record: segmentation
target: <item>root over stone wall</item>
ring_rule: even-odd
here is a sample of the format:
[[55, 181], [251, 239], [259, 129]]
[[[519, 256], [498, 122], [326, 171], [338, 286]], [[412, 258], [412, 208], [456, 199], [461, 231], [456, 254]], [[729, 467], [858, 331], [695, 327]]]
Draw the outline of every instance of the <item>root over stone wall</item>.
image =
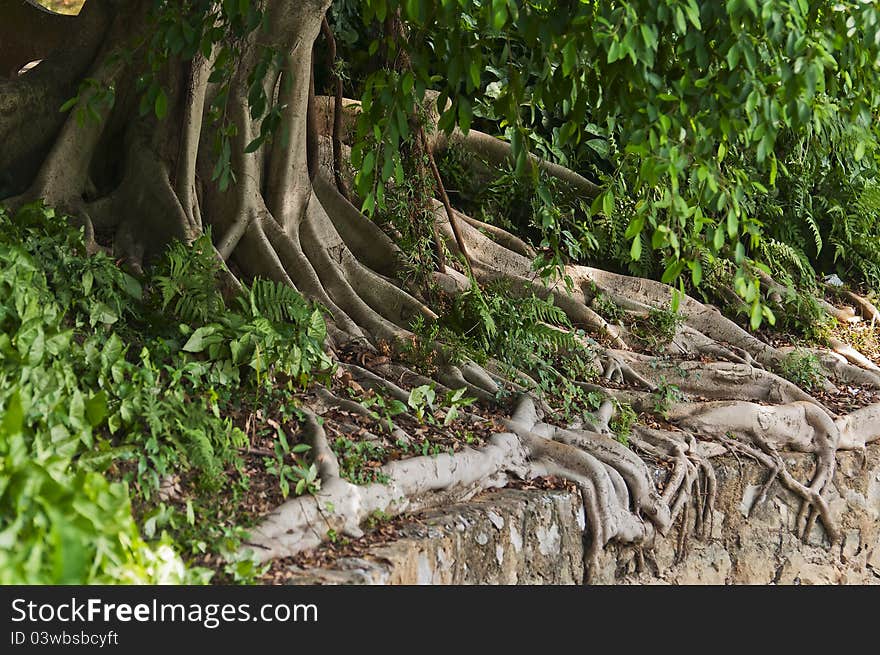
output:
[[[599, 556], [598, 567], [589, 578], [597, 584], [880, 584], [880, 446], [869, 446], [865, 457], [858, 453], [842, 453], [829, 496], [831, 511], [841, 520], [842, 544], [832, 550], [820, 525], [815, 526], [805, 543], [797, 538], [792, 530], [801, 500], [775, 480], [762, 503], [752, 507], [768, 476], [767, 470], [752, 461], [725, 456], [715, 460], [718, 488], [711, 534], [700, 540], [690, 530], [684, 540], [678, 523], [666, 537], [658, 537], [653, 548], [610, 545]], [[371, 547], [363, 556], [339, 559], [332, 567], [293, 570], [290, 583], [347, 584], [582, 584], [585, 578], [583, 537], [585, 517], [579, 494], [565, 491], [504, 489], [485, 493], [469, 502], [425, 513], [400, 529], [400, 537], [392, 543]], [[785, 460], [792, 470], [808, 476], [811, 463], [809, 456], [790, 453]]]

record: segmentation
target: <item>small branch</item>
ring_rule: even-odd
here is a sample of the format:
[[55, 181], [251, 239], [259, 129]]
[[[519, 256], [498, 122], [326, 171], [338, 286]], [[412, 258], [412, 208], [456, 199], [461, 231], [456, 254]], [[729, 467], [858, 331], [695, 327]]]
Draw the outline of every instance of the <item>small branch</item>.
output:
[[238, 451], [244, 454], [257, 456], [270, 457], [275, 457], [276, 455], [274, 452], [267, 449], [248, 447], [250, 448], [237, 448]]
[[[435, 160], [427, 139], [423, 126], [419, 125], [419, 135], [422, 147], [428, 159], [429, 165], [437, 187], [440, 198], [445, 210], [457, 244], [469, 271], [471, 267], [470, 259], [456, 218]], [[440, 272], [445, 272], [445, 266], [439, 232], [435, 222], [433, 231], [440, 258]]]
[[346, 200], [351, 200], [351, 195], [341, 175], [343, 162], [341, 137], [342, 119], [343, 85], [342, 79], [336, 68], [337, 50], [336, 41], [328, 20], [325, 16], [322, 22], [322, 31], [328, 47], [328, 68], [334, 81], [334, 94], [333, 115], [332, 136], [333, 166], [334, 180], [339, 191]]

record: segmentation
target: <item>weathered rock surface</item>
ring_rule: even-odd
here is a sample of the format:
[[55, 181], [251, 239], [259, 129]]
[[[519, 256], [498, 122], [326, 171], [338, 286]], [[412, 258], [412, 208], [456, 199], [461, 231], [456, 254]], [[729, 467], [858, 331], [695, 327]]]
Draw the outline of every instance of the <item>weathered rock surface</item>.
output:
[[[607, 547], [589, 581], [605, 584], [880, 584], [880, 446], [869, 447], [866, 456], [842, 452], [829, 500], [842, 528], [844, 542], [832, 551], [821, 527], [815, 527], [805, 543], [792, 532], [801, 501], [775, 482], [763, 503], [751, 508], [769, 472], [749, 460], [726, 456], [714, 460], [718, 482], [718, 495], [711, 534], [700, 540], [689, 534], [683, 551], [680, 547], [680, 521], [666, 537], [658, 537], [652, 548]], [[469, 502], [425, 514], [401, 529], [401, 538], [392, 543], [371, 548], [363, 557], [339, 559], [331, 568], [295, 570], [291, 582], [329, 584], [575, 584], [584, 582], [583, 545], [584, 512], [578, 495], [569, 492], [507, 489], [488, 493]], [[809, 480], [812, 459], [791, 453], [786, 459], [798, 479]]]
[[583, 581], [582, 544], [584, 516], [579, 495], [556, 491], [539, 492], [505, 489], [484, 495], [467, 503], [421, 515], [418, 521], [401, 528], [401, 538], [390, 544], [373, 547], [365, 557], [339, 559], [332, 569], [309, 569], [298, 574], [294, 582], [307, 583], [371, 584], [575, 584]]

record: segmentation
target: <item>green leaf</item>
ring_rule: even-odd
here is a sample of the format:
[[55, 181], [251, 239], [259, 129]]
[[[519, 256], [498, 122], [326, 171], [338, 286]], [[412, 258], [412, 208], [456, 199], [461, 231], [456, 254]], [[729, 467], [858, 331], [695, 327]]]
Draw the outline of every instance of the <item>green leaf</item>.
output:
[[322, 343], [326, 337], [326, 323], [320, 309], [316, 309], [310, 314], [307, 332], [309, 337], [321, 343]]
[[249, 154], [257, 151], [263, 144], [266, 140], [264, 136], [260, 135], [255, 138], [248, 144], [244, 150], [245, 154]]
[[762, 322], [763, 317], [762, 306], [759, 300], [755, 300], [752, 306], [750, 317], [750, 325], [753, 330], [755, 330], [759, 328]]
[[731, 71], [736, 68], [740, 59], [741, 50], [738, 43], [734, 43], [728, 51], [726, 58], [728, 66]]
[[603, 197], [602, 204], [602, 210], [606, 217], [612, 217], [614, 212], [615, 200], [614, 194], [612, 190], [608, 189], [605, 193]]
[[164, 119], [167, 114], [168, 108], [168, 99], [164, 89], [160, 88], [155, 100], [154, 107], [156, 117], [160, 120]]
[[76, 96], [66, 101], [60, 108], [59, 111], [61, 113], [65, 113], [69, 111], [76, 106], [79, 101], [79, 96]]
[[630, 253], [631, 258], [635, 261], [639, 260], [642, 252], [642, 248], [641, 237], [637, 236], [633, 241], [631, 246]]
[[85, 417], [91, 427], [98, 427], [108, 415], [108, 410], [107, 395], [105, 391], [101, 390], [85, 402]]
[[458, 116], [460, 129], [465, 135], [469, 132], [471, 125], [473, 116], [473, 112], [470, 101], [463, 97], [459, 99], [459, 107]]
[[360, 174], [366, 178], [370, 176], [370, 175], [374, 169], [375, 163], [375, 151], [370, 151], [365, 154], [362, 166], [360, 172]]
[[290, 449], [288, 440], [286, 434], [282, 428], [277, 428], [277, 434], [278, 440], [283, 452], [287, 453]]
[[732, 239], [736, 237], [738, 232], [739, 222], [738, 218], [734, 210], [730, 209], [727, 214], [726, 223], [728, 236]]
[[696, 287], [698, 287], [702, 280], [703, 272], [701, 263], [698, 258], [692, 262], [690, 267], [691, 269], [692, 284]]
[[403, 77], [401, 84], [401, 88], [404, 95], [409, 95], [413, 88], [415, 79], [413, 73], [408, 71]]
[[676, 7], [674, 14], [674, 19], [677, 32], [682, 35], [686, 34], [687, 30], [686, 18], [684, 13], [681, 7]]
[[0, 426], [3, 432], [7, 437], [12, 435], [19, 434], [22, 430], [24, 422], [24, 414], [20, 392], [16, 389], [12, 394], [7, 403]]
[[492, 25], [495, 30], [500, 30], [505, 24], [508, 18], [507, 0], [492, 0]]
[[122, 275], [122, 289], [132, 298], [137, 299], [141, 299], [143, 295], [143, 289], [141, 283], [135, 278], [127, 273], [123, 272]]
[[575, 40], [573, 39], [567, 42], [563, 49], [563, 56], [562, 67], [563, 75], [566, 77], [570, 76], [574, 70], [577, 63], [577, 48]]
[[99, 323], [110, 325], [118, 321], [119, 318], [116, 312], [104, 303], [102, 302], [98, 302], [90, 309], [90, 324], [94, 326]]
[[679, 311], [681, 301], [684, 295], [684, 293], [675, 287], [672, 291], [672, 295], [670, 309], [672, 312], [677, 314]]
[[644, 225], [645, 219], [643, 216], [638, 216], [631, 221], [628, 226], [624, 235], [624, 238], [631, 239], [641, 234]]
[[853, 156], [855, 161], [859, 161], [863, 158], [865, 154], [865, 150], [866, 150], [864, 141], [859, 140], [856, 145]]
[[220, 343], [223, 339], [222, 335], [217, 334], [217, 327], [212, 325], [197, 328], [189, 338], [182, 348], [183, 351], [194, 353], [198, 353], [203, 351], [213, 344]]
[[113, 333], [105, 344], [101, 352], [101, 361], [102, 367], [109, 368], [120, 359], [125, 349], [124, 344], [117, 334]]
[[397, 399], [393, 399], [388, 405], [388, 413], [392, 415], [396, 415], [405, 412], [407, 408], [405, 404], [401, 401]]
[[723, 228], [719, 225], [715, 230], [713, 238], [713, 245], [716, 251], [719, 250], [723, 247], [725, 241]]
[[645, 22], [639, 25], [644, 43], [650, 48], [656, 49], [658, 42], [656, 34], [653, 28]]
[[673, 261], [667, 266], [662, 275], [661, 280], [664, 283], [669, 284], [679, 277], [686, 263], [682, 261]]

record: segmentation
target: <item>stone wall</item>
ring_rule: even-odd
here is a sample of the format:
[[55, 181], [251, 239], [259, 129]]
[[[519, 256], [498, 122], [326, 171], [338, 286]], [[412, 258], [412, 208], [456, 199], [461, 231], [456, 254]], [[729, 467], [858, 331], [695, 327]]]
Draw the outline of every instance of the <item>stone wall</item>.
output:
[[[880, 584], [880, 447], [874, 445], [866, 454], [842, 453], [829, 497], [833, 513], [840, 518], [844, 541], [833, 553], [821, 527], [815, 526], [805, 543], [791, 532], [801, 502], [775, 482], [761, 505], [751, 508], [769, 472], [749, 460], [727, 456], [713, 460], [718, 481], [718, 495], [711, 534], [701, 541], [689, 533], [683, 549], [679, 523], [651, 549], [609, 546], [588, 579], [597, 584]], [[400, 529], [400, 538], [389, 544], [373, 547], [362, 557], [339, 559], [331, 568], [295, 570], [294, 583], [361, 584], [581, 584], [585, 578], [582, 537], [585, 518], [578, 494], [562, 491], [504, 489], [483, 495], [467, 503], [424, 514]], [[811, 458], [801, 455], [790, 455], [785, 459], [798, 479], [809, 480]]]

